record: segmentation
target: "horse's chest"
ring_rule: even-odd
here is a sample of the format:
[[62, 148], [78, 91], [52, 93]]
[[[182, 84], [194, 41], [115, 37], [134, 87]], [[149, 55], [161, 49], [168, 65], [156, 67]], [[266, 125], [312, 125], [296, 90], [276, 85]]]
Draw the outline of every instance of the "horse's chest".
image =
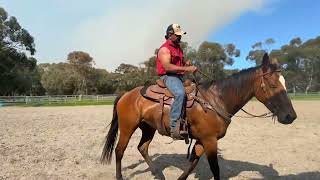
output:
[[200, 138], [211, 137], [215, 136], [218, 140], [219, 139], [225, 136], [227, 127], [223, 121], [222, 122], [219, 116], [218, 116], [213, 112], [209, 110], [207, 112], [190, 114], [190, 125], [192, 132], [192, 134]]

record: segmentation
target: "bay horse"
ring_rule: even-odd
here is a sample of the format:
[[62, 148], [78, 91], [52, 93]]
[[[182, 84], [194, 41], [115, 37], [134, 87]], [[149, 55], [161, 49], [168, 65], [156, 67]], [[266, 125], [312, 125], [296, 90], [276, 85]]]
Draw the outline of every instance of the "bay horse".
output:
[[[284, 79], [281, 73], [279, 64], [276, 61], [270, 62], [268, 54], [264, 54], [261, 65], [241, 71], [223, 80], [213, 83], [206, 83], [199, 86], [200, 98], [204, 99], [211, 104], [218, 104], [220, 111], [206, 110], [196, 101], [192, 107], [186, 109], [186, 115], [190, 126], [189, 130], [196, 142], [192, 150], [190, 158], [190, 165], [178, 179], [186, 179], [196, 166], [201, 156], [205, 153], [215, 180], [220, 180], [220, 175], [217, 154], [217, 141], [225, 136], [228, 126], [230, 122], [218, 112], [224, 112], [232, 117], [236, 113], [251, 99], [254, 97], [266, 106], [270, 110], [280, 123], [285, 124], [290, 124], [298, 117], [287, 94]], [[106, 137], [105, 143], [101, 157], [101, 163], [110, 163], [112, 158], [112, 154], [119, 129], [120, 133], [119, 139], [115, 149], [116, 161], [116, 179], [122, 179], [121, 166], [121, 162], [125, 150], [132, 135], [137, 128], [141, 128], [142, 136], [137, 148], [153, 173], [157, 173], [148, 152], [148, 147], [152, 140], [157, 129], [157, 123], [160, 119], [159, 104], [143, 97], [139, 91], [144, 87], [137, 87], [117, 97], [114, 104], [113, 115], [110, 129]], [[165, 105], [163, 115], [163, 119], [165, 127], [169, 127], [169, 118], [170, 106]]]

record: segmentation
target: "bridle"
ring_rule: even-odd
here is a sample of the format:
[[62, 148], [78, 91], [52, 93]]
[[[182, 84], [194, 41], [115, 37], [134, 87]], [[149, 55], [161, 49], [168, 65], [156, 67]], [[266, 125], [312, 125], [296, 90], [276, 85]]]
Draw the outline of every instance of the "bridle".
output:
[[[259, 117], [263, 118], [274, 117], [272, 118], [276, 117], [277, 114], [279, 109], [277, 105], [274, 104], [270, 101], [268, 100], [264, 103], [268, 104], [271, 109], [271, 111], [262, 115], [258, 116]], [[275, 72], [282, 72], [281, 69], [276, 69], [276, 70], [265, 72], [264, 73], [261, 69], [261, 74], [257, 77], [261, 77], [261, 83], [260, 85], [263, 91], [266, 95], [270, 97], [270, 95], [269, 91], [266, 90], [266, 86], [264, 78], [265, 78], [265, 75], [271, 74]], [[247, 112], [243, 109], [240, 110], [244, 111], [247, 114], [252, 116], [253, 117], [258, 117]], [[272, 85], [271, 88], [275, 88], [277, 86]]]

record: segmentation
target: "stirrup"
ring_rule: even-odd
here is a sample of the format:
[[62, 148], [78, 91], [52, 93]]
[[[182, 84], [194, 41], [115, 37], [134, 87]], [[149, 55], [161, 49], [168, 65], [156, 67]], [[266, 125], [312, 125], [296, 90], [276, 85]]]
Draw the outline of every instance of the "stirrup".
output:
[[187, 120], [186, 120], [182, 118], [181, 117], [178, 121], [180, 128], [179, 127], [180, 133], [180, 134], [184, 139], [186, 144], [189, 144], [189, 132], [188, 127]]
[[177, 139], [182, 140], [188, 139], [188, 135], [189, 135], [186, 124], [185, 125], [185, 120], [184, 120], [180, 118], [181, 119], [177, 120], [176, 126], [175, 128], [170, 130], [170, 135], [173, 139]]
[[174, 139], [179, 140], [183, 140], [184, 138], [185, 137], [181, 136], [180, 131], [180, 123], [177, 123], [175, 128], [171, 128], [170, 131], [170, 136]]
[[175, 133], [176, 132], [171, 132], [170, 137], [174, 139], [175, 140], [184, 140], [185, 138], [179, 134]]

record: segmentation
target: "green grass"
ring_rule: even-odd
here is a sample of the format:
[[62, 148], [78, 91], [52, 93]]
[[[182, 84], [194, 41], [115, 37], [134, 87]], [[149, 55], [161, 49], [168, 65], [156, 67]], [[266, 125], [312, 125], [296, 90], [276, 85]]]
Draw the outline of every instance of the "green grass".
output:
[[290, 96], [291, 100], [320, 100], [320, 95], [315, 94], [313, 95], [300, 95]]
[[[312, 101], [316, 100], [320, 100], [320, 95], [298, 95], [292, 96], [294, 95], [289, 94], [289, 96], [292, 101], [301, 100], [305, 100], [309, 101], [308, 100]], [[255, 97], [250, 100], [256, 101], [257, 100]]]

